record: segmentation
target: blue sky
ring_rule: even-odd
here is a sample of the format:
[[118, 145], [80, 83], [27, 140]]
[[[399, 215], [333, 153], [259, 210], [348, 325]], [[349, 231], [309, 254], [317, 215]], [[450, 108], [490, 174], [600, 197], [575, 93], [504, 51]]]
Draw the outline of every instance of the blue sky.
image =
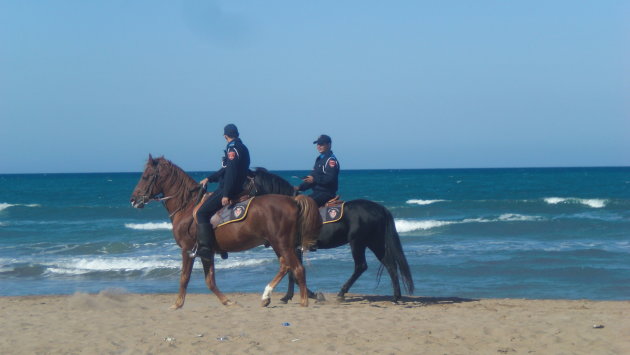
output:
[[226, 123], [236, 123], [252, 155], [252, 165], [277, 170], [311, 168], [316, 152], [312, 142], [322, 132], [333, 137], [333, 148], [344, 169], [587, 166], [630, 166], [630, 2], [626, 1], [296, 1], [168, 1], [164, 0], [52, 1], [0, 1], [0, 173], [141, 171], [149, 153], [164, 156], [189, 171], [216, 170], [225, 144], [221, 130]]

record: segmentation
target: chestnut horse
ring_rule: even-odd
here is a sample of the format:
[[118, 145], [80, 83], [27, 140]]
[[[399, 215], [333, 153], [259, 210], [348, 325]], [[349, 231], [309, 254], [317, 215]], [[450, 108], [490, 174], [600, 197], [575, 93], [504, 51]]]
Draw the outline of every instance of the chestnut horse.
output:
[[[288, 272], [293, 271], [300, 289], [302, 307], [308, 305], [307, 289], [304, 269], [294, 250], [299, 247], [304, 251], [315, 244], [322, 223], [315, 201], [309, 198], [296, 198], [280, 195], [266, 195], [254, 198], [249, 207], [247, 217], [241, 222], [227, 224], [215, 230], [216, 241], [215, 252], [225, 251], [230, 252], [244, 251], [263, 244], [272, 246], [280, 262], [280, 271], [265, 288], [262, 298], [262, 307], [269, 305], [271, 292]], [[201, 186], [176, 165], [162, 157], [155, 159], [150, 155], [143, 174], [133, 192], [130, 200], [133, 207], [140, 208], [152, 200], [162, 200], [172, 221], [173, 233], [176, 242], [182, 250], [182, 266], [178, 298], [171, 309], [180, 309], [183, 305], [195, 258], [190, 256], [190, 252], [197, 248], [196, 225], [193, 220], [193, 212]], [[207, 286], [218, 298], [223, 305], [234, 305], [218, 288], [215, 281], [215, 269], [214, 258], [207, 259], [201, 258]]]

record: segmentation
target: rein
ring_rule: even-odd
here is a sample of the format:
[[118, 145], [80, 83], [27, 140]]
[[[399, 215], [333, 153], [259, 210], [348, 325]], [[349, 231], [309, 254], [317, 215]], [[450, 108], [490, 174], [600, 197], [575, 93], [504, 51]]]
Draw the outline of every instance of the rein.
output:
[[255, 182], [255, 177], [249, 176], [247, 178], [249, 182], [248, 183], [246, 187], [247, 192], [249, 195], [250, 196], [257, 196], [258, 194], [258, 188], [256, 183]]
[[[173, 216], [184, 209], [188, 204], [191, 201], [188, 199], [183, 202], [179, 208], [178, 208], [173, 212], [169, 214], [169, 218], [172, 220]], [[200, 185], [197, 186], [189, 190], [189, 192], [192, 192], [198, 189], [200, 190], [196, 202], [197, 203], [200, 201], [203, 196], [205, 189]], [[159, 200], [162, 201], [162, 202], [169, 199], [173, 198], [175, 196], [169, 196], [161, 199]], [[165, 203], [163, 203], [165, 207], [166, 209]]]

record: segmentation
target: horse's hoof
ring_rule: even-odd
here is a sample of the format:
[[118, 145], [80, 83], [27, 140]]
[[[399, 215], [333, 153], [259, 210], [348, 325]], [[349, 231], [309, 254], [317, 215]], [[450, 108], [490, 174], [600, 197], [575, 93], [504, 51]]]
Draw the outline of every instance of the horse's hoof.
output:
[[289, 298], [284, 298], [284, 297], [279, 300], [279, 301], [284, 304], [287, 304], [289, 300]]
[[263, 307], [267, 307], [270, 303], [270, 299], [264, 299], [263, 301], [262, 299], [261, 306]]
[[177, 310], [181, 308], [182, 308], [183, 305], [180, 305], [174, 304], [170, 306], [169, 309], [170, 310]]
[[337, 297], [336, 298], [338, 302], [344, 302], [345, 300], [345, 296], [343, 295], [337, 295]]
[[317, 292], [316, 297], [316, 303], [321, 303], [326, 302], [326, 300], [324, 294], [321, 292]]

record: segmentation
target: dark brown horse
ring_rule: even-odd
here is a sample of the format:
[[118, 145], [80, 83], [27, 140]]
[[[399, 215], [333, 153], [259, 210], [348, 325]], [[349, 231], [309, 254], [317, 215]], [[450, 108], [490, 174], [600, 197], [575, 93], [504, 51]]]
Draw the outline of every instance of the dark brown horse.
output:
[[[290, 270], [295, 276], [300, 288], [302, 306], [308, 306], [306, 281], [304, 269], [296, 255], [295, 248], [300, 247], [304, 250], [315, 244], [322, 222], [315, 202], [309, 198], [295, 198], [279, 195], [266, 195], [254, 198], [249, 207], [246, 219], [241, 222], [227, 224], [215, 230], [216, 242], [215, 251], [237, 252], [247, 250], [263, 244], [271, 246], [279, 259], [280, 269], [278, 273], [266, 287], [262, 297], [262, 305], [267, 306], [270, 302], [270, 293]], [[188, 254], [197, 247], [196, 224], [193, 220], [193, 212], [201, 186], [177, 166], [162, 157], [155, 159], [150, 155], [144, 171], [131, 197], [131, 205], [136, 208], [141, 208], [151, 200], [162, 200], [172, 220], [174, 238], [182, 250], [182, 266], [178, 298], [171, 308], [177, 309], [183, 306], [195, 258]], [[202, 257], [202, 262], [207, 286], [218, 298], [223, 305], [234, 304], [216, 287], [214, 258], [206, 259]]]
[[[349, 244], [355, 265], [353, 274], [343, 285], [337, 295], [338, 300], [343, 300], [346, 294], [357, 279], [367, 270], [366, 249], [370, 249], [381, 263], [377, 275], [379, 279], [384, 267], [387, 271], [391, 279], [394, 293], [393, 301], [396, 302], [401, 299], [400, 279], [409, 293], [413, 293], [414, 285], [412, 277], [392, 215], [384, 206], [369, 200], [359, 199], [348, 201], [345, 205], [343, 218], [339, 222], [325, 224], [322, 228], [317, 243], [318, 249], [329, 249]], [[262, 168], [258, 168], [255, 173], [255, 190], [258, 195], [273, 194], [293, 195], [295, 191], [289, 182], [277, 175], [273, 174]], [[289, 277], [289, 286], [287, 294], [280, 300], [286, 302], [293, 297], [293, 280]], [[316, 295], [309, 291], [309, 296], [315, 297]], [[301, 251], [297, 250], [300, 258], [301, 258]]]

